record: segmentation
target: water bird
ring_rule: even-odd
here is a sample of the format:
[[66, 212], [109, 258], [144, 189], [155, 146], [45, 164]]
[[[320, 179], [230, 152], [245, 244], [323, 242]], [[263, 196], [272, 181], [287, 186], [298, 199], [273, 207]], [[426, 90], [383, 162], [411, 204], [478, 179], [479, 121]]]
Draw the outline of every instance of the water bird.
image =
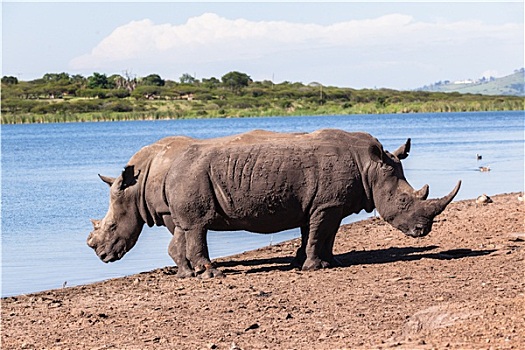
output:
[[517, 196], [518, 201], [519, 201], [523, 202], [524, 200], [524, 194], [523, 192], [521, 193]]
[[493, 203], [493, 201], [488, 195], [484, 194], [478, 196], [476, 200], [475, 199], [476, 204], [480, 204], [483, 205], [491, 203]]
[[476, 159], [479, 160], [477, 161], [482, 160], [482, 155], [478, 154], [476, 154]]
[[490, 167], [488, 166], [481, 166], [480, 168], [479, 166], [479, 171], [483, 172], [487, 172], [491, 171]]

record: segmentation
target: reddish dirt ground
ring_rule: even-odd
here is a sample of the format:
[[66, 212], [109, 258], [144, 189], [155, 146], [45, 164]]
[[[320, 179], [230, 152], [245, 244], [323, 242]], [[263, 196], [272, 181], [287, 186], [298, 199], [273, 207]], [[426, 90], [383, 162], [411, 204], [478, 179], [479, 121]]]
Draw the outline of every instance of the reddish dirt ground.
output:
[[303, 273], [289, 267], [299, 241], [293, 241], [217, 260], [218, 265], [227, 275], [222, 279], [177, 279], [171, 267], [88, 285], [2, 299], [2, 349], [263, 349], [525, 349], [525, 264], [524, 205], [514, 193], [494, 196], [492, 204], [478, 205], [472, 200], [452, 203], [437, 219], [429, 236], [417, 239], [407, 237], [379, 219], [371, 219], [341, 227], [334, 246], [343, 267]]

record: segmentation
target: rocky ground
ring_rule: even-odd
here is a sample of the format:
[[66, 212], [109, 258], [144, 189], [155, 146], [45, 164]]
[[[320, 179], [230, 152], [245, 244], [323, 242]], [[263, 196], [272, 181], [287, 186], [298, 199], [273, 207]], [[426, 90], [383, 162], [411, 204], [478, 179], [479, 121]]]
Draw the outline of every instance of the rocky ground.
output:
[[2, 299], [1, 349], [245, 349], [525, 349], [525, 264], [524, 205], [515, 193], [495, 196], [492, 204], [478, 205], [473, 201], [454, 202], [439, 216], [430, 235], [419, 239], [407, 237], [378, 218], [340, 227], [335, 246], [343, 267], [311, 272], [302, 272], [288, 267], [299, 241], [293, 241], [218, 260], [218, 265], [227, 275], [222, 279], [177, 279], [171, 267], [94, 284]]

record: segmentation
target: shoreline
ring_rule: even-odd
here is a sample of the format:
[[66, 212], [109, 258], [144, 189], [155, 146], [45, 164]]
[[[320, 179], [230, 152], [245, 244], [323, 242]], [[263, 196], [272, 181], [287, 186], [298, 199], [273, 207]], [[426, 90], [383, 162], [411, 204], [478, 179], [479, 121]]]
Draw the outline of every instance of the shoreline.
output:
[[309, 272], [304, 272], [288, 267], [299, 244], [297, 239], [214, 260], [226, 275], [224, 279], [178, 279], [173, 276], [174, 268], [170, 267], [78, 286], [2, 298], [2, 346], [7, 349], [22, 348], [166, 348], [231, 349], [233, 342], [239, 349], [268, 348], [308, 349], [314, 344], [317, 349], [350, 348], [382, 348], [394, 346], [404, 349], [457, 348], [490, 348], [509, 349], [525, 347], [525, 283], [522, 279], [525, 256], [524, 202], [517, 200], [518, 192], [493, 195], [494, 204], [478, 205], [473, 199], [454, 202], [438, 217], [429, 236], [417, 239], [407, 237], [381, 220], [373, 218], [342, 225], [336, 237], [335, 253], [343, 263], [342, 267]]
[[318, 116], [318, 117], [338, 115], [343, 116], [383, 115], [400, 114], [436, 114], [469, 113], [514, 112], [523, 112], [523, 105], [518, 105], [509, 107], [493, 108], [481, 108], [474, 106], [465, 106], [460, 104], [456, 106], [441, 106], [437, 108], [432, 105], [428, 106], [424, 104], [415, 106], [400, 104], [393, 104], [386, 108], [379, 108], [374, 104], [369, 103], [352, 109], [334, 108], [326, 110], [322, 109], [300, 110], [289, 111], [285, 109], [271, 112], [263, 112], [256, 110], [239, 110], [226, 115], [188, 115], [180, 116], [176, 115], [162, 116], [148, 113], [136, 112], [129, 113], [125, 112], [109, 114], [100, 113], [82, 114], [48, 114], [44, 115], [30, 114], [11, 115], [7, 114], [3, 115], [0, 125], [25, 125], [36, 124], [73, 123], [137, 121], [159, 121], [182, 120], [211, 119], [254, 118], [302, 117]]

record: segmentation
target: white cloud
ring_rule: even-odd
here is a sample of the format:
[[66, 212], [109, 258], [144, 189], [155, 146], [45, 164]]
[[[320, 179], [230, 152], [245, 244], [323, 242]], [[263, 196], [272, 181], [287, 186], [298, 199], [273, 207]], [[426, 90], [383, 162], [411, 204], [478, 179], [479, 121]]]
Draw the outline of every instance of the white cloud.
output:
[[[186, 66], [186, 72], [199, 65], [213, 63], [218, 66], [229, 61], [265, 64], [270, 60], [287, 67], [302, 54], [308, 62], [323, 62], [328, 65], [327, 59], [341, 61], [345, 59], [355, 65], [397, 62], [399, 67], [403, 60], [413, 67], [414, 59], [411, 55], [416, 52], [421, 66], [427, 66], [436, 59], [424, 59], [424, 54], [449, 58], [444, 52], [449, 51], [452, 58], [480, 51], [479, 46], [487, 45], [485, 50], [498, 50], [493, 45], [507, 48], [517, 44], [523, 45], [523, 24], [488, 25], [478, 21], [434, 22], [416, 21], [411, 15], [393, 14], [365, 20], [354, 20], [326, 25], [277, 21], [251, 21], [243, 19], [228, 19], [212, 13], [206, 13], [197, 17], [190, 18], [182, 25], [156, 24], [148, 19], [133, 21], [117, 28], [88, 53], [70, 60], [70, 68], [79, 70], [114, 69], [121, 70], [130, 66], [137, 67], [147, 66], [160, 68], [164, 65]], [[371, 59], [375, 62], [356, 62], [354, 56]]]

